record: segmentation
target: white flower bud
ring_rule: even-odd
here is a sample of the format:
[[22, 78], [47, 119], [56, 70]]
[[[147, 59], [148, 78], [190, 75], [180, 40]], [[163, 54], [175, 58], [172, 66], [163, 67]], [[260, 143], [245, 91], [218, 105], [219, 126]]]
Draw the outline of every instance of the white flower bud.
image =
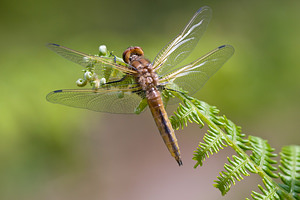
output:
[[99, 48], [100, 56], [104, 56], [107, 55], [107, 49], [106, 45], [100, 45]]
[[90, 59], [89, 57], [85, 56], [84, 58], [83, 56], [83, 61], [88, 63]]
[[89, 71], [88, 71], [84, 73], [84, 79], [89, 80], [87, 81], [92, 80], [93, 76], [93, 73]]
[[87, 80], [85, 79], [79, 79], [76, 81], [76, 85], [80, 87], [82, 87], [86, 85], [87, 84]]
[[100, 81], [100, 85], [102, 85], [106, 84], [106, 79], [105, 78], [101, 78]]

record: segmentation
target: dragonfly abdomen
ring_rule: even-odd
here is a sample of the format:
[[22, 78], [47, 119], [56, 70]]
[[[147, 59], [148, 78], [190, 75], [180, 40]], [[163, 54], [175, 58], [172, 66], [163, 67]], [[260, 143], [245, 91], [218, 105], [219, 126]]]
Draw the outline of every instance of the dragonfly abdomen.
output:
[[146, 92], [146, 96], [148, 101], [148, 104], [156, 124], [158, 128], [162, 138], [168, 149], [171, 154], [175, 159], [178, 162], [179, 166], [183, 164], [181, 159], [179, 147], [176, 136], [166, 112], [161, 98], [160, 92], [155, 88], [151, 90]]

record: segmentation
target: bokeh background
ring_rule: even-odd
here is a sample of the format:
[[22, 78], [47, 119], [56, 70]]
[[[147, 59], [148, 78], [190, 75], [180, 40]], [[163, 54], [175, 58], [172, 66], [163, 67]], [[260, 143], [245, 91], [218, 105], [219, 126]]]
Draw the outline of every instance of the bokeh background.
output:
[[47, 102], [45, 98], [48, 92], [56, 89], [75, 88], [74, 82], [81, 77], [81, 67], [58, 56], [45, 47], [46, 42], [54, 42], [83, 52], [95, 54], [100, 44], [105, 44], [119, 56], [130, 45], [142, 46], [148, 58], [153, 59], [158, 51], [182, 29], [197, 9], [204, 5], [210, 6], [213, 10], [213, 17], [207, 31], [188, 61], [195, 59], [218, 46], [225, 44], [233, 45], [236, 51], [234, 55], [217, 74], [212, 77], [202, 90], [201, 99], [219, 108], [227, 117], [243, 127], [244, 133], [262, 137], [268, 140], [278, 153], [282, 145], [299, 144], [300, 82], [300, 11], [300, 1], [277, 1], [271, 0], [255, 1], [203, 1], [199, 0], [187, 1], [165, 0], [143, 1], [101, 0], [69, 1], [53, 0], [49, 1], [37, 0], [1, 0], [0, 5], [0, 81], [1, 85], [0, 106], [0, 199], [7, 200], [15, 199], [30, 200], [41, 199], [45, 200], [114, 199], [240, 199], [250, 195], [251, 190], [257, 190], [257, 183], [261, 184], [260, 177], [253, 175], [238, 183], [224, 198], [212, 185], [228, 156], [234, 153], [228, 148], [209, 158], [201, 168], [193, 169], [195, 163], [192, 159], [193, 153], [205, 132], [193, 124], [177, 133], [183, 156], [184, 165], [179, 168], [165, 147], [148, 110], [140, 115], [116, 115], [99, 113], [56, 105]]

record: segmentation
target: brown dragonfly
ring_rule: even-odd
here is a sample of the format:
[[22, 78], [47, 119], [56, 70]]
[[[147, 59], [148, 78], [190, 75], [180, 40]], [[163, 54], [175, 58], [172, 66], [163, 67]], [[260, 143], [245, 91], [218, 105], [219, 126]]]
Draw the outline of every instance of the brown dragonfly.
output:
[[183, 165], [177, 140], [164, 106], [166, 105], [168, 99], [161, 94], [172, 92], [185, 93], [189, 95], [194, 95], [217, 70], [233, 55], [234, 51], [233, 47], [229, 45], [222, 45], [196, 60], [184, 66], [178, 66], [192, 51], [195, 47], [203, 34], [211, 18], [211, 9], [205, 6], [198, 10], [180, 33], [161, 50], [152, 63], [145, 58], [143, 51], [140, 47], [129, 47], [123, 54], [123, 60], [111, 55], [107, 55], [106, 51], [98, 55], [90, 55], [83, 53], [52, 43], [48, 44], [48, 47], [63, 57], [83, 66], [85, 69], [84, 79], [79, 81], [79, 84], [85, 85], [89, 81], [93, 87], [89, 89], [65, 89], [53, 91], [46, 96], [48, 101], [73, 107], [83, 108], [95, 111], [113, 113], [141, 113], [148, 105], [164, 142], [168, 149], [179, 165]]

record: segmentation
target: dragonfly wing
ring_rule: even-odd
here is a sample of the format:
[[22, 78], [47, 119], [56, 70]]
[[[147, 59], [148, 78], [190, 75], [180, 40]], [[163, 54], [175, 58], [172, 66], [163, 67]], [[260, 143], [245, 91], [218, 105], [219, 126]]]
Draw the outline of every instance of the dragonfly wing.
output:
[[[93, 67], [96, 73], [101, 77], [105, 77], [105, 73], [112, 68], [122, 72], [118, 77], [119, 78], [125, 75], [123, 74], [132, 74], [137, 73], [133, 70], [129, 69], [128, 64], [116, 60], [112, 57], [94, 56], [83, 53], [57, 44], [50, 43], [46, 46], [61, 56], [65, 58], [86, 68], [89, 67]], [[113, 77], [116, 78], [116, 76]]]
[[89, 64], [85, 58], [88, 58], [90, 55], [74, 50], [68, 48], [57, 44], [51, 43], [50, 43], [46, 45], [47, 47], [61, 56], [73, 62], [81, 65], [84, 67], [88, 66]]
[[216, 71], [218, 71], [225, 62], [232, 56], [234, 52], [234, 48], [229, 45], [223, 45], [213, 50], [207, 54], [198, 59], [191, 63], [182, 67], [181, 69], [175, 70], [168, 75], [164, 76], [161, 80], [161, 84], [163, 85], [165, 84], [167, 88], [175, 90], [180, 90], [187, 91], [190, 96], [196, 93]]
[[47, 100], [50, 102], [78, 108], [82, 108], [100, 112], [115, 113], [135, 113], [137, 108], [144, 97], [143, 93], [139, 90], [141, 89], [137, 87], [134, 89], [130, 88], [128, 84], [129, 87], [121, 89], [116, 87], [103, 88], [97, 89], [71, 89], [57, 90], [52, 92], [47, 95]]
[[195, 47], [205, 31], [208, 24], [211, 18], [212, 12], [209, 7], [206, 6], [199, 9], [185, 27], [179, 35], [172, 40], [160, 51], [156, 57], [153, 62], [153, 66], [158, 74], [164, 74], [171, 71], [171, 70], [175, 69], [175, 66], [185, 59], [192, 51]]

